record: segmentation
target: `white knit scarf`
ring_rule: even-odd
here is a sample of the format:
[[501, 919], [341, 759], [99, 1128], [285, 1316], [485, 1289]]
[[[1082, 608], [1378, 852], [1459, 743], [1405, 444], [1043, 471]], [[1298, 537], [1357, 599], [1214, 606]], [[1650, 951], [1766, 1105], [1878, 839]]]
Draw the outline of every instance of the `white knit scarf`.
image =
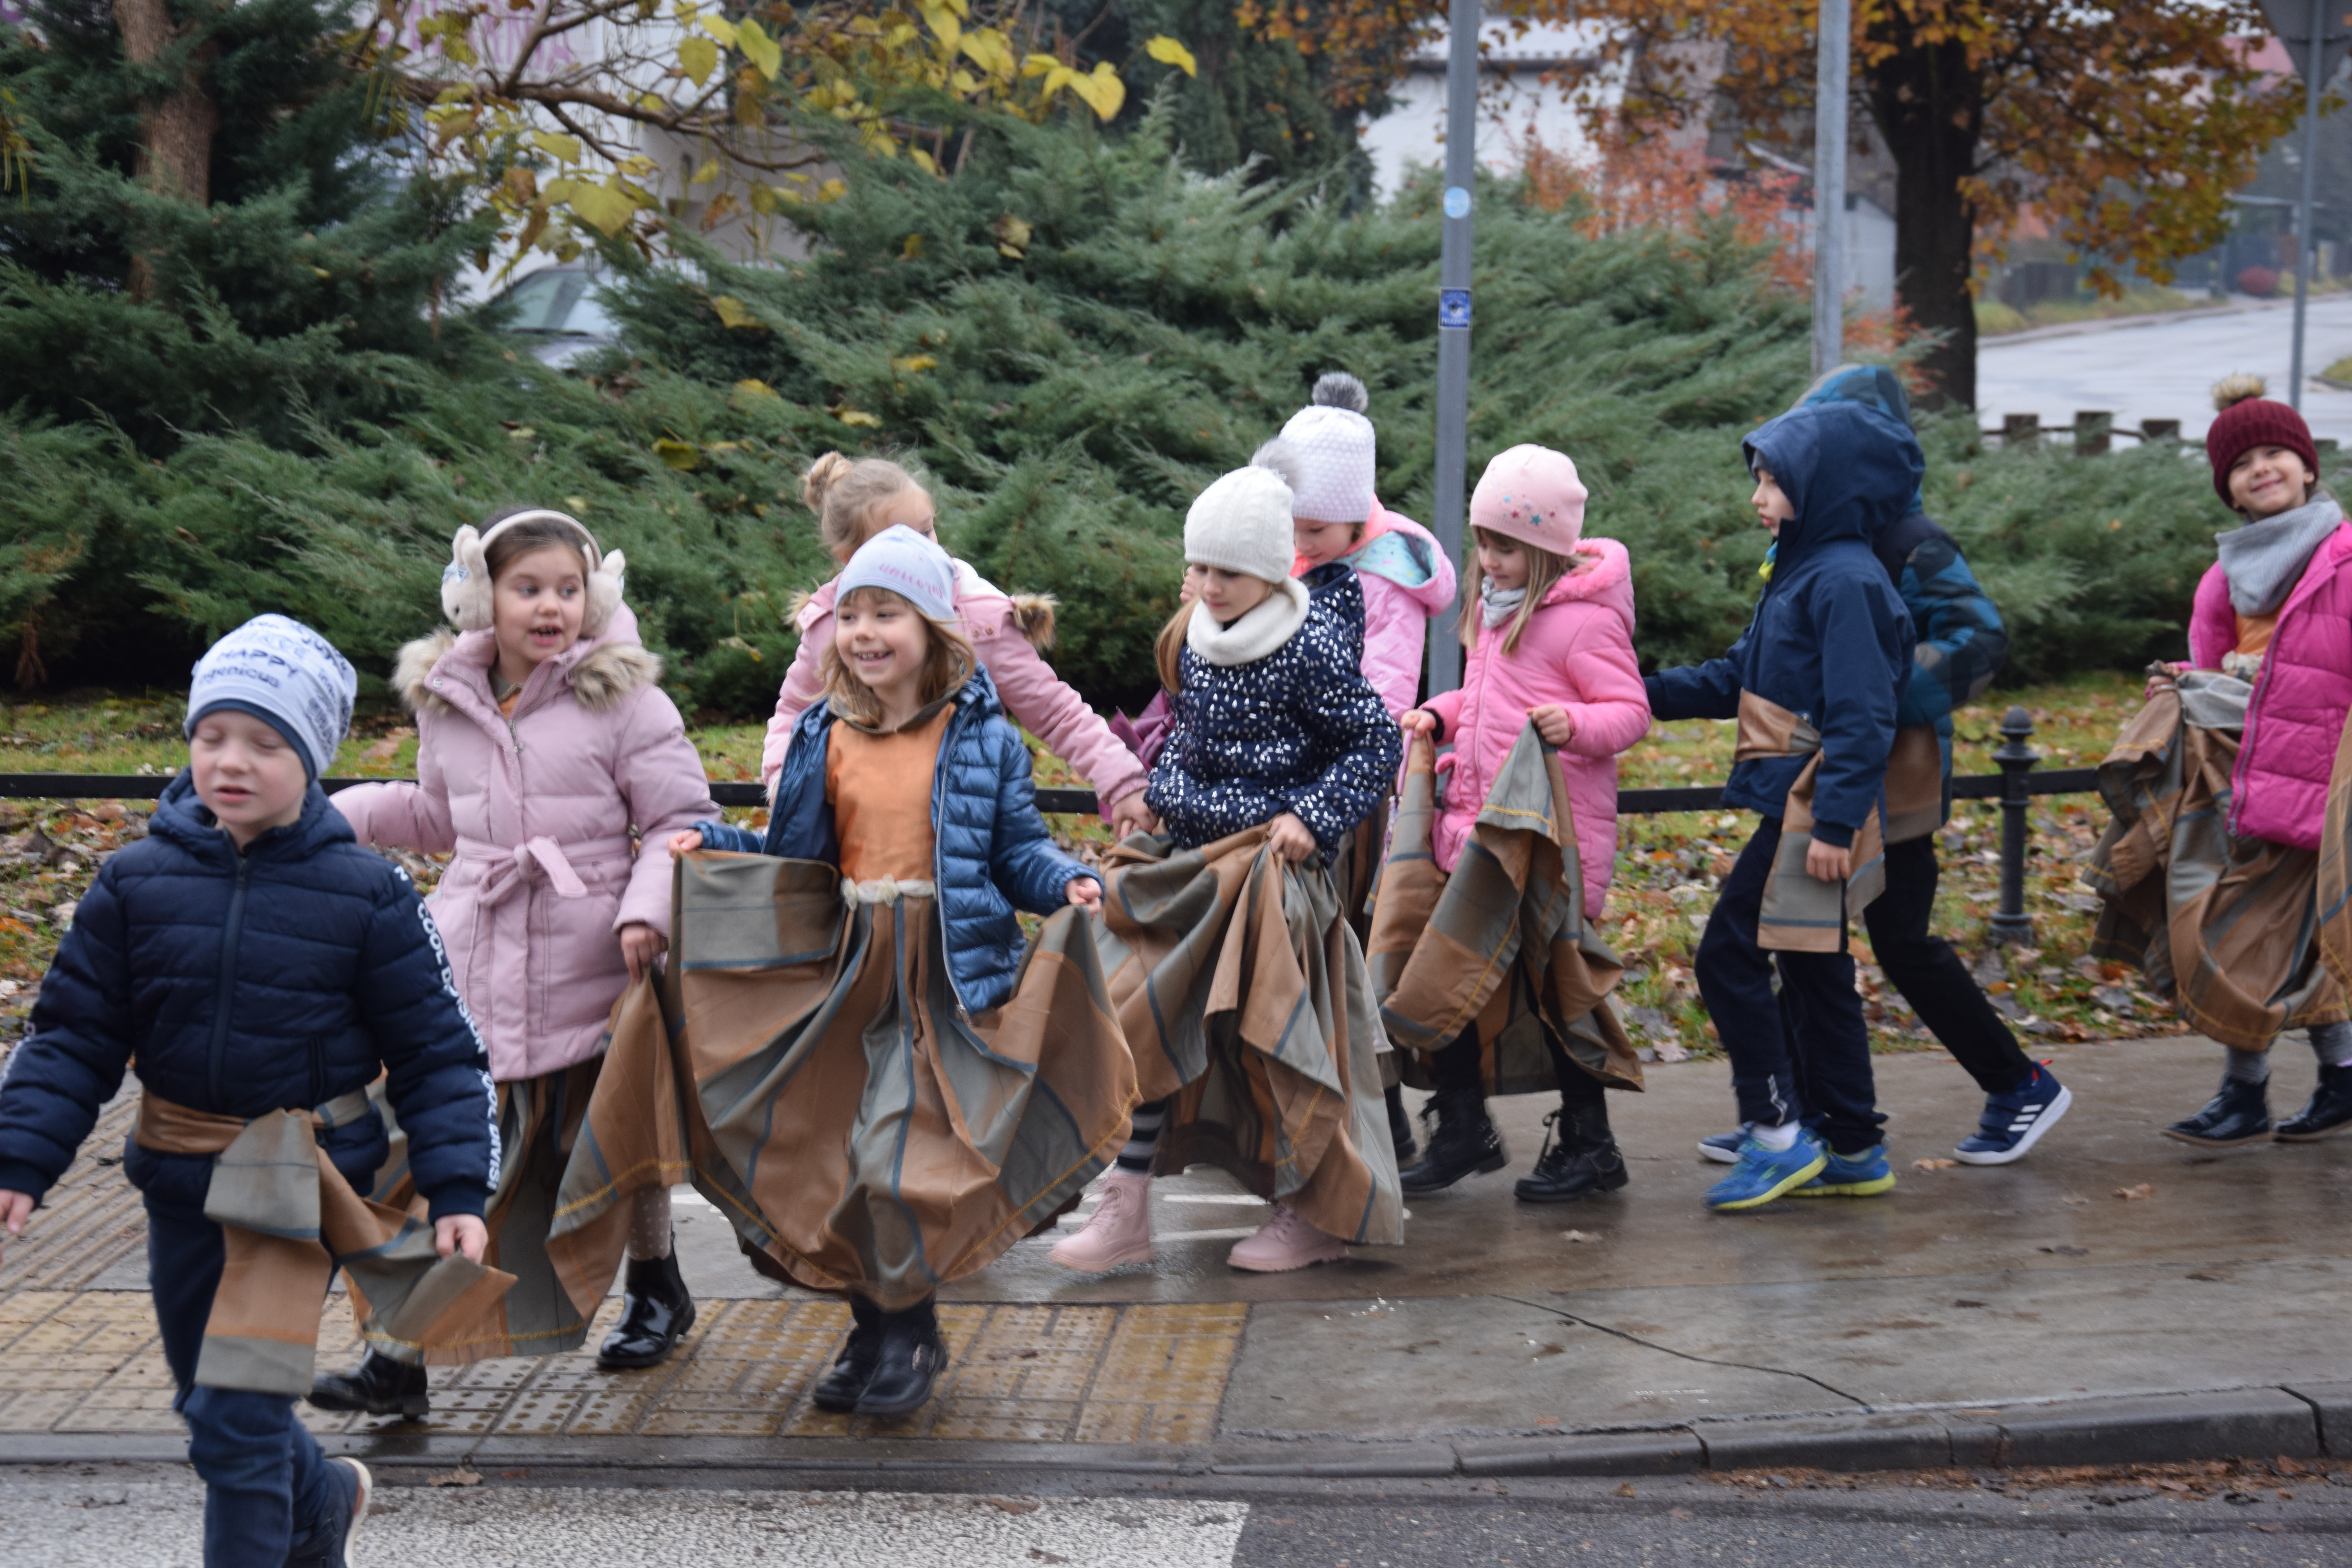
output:
[[1197, 605], [1187, 628], [1187, 643], [1192, 651], [1210, 665], [1227, 667], [1249, 663], [1266, 657], [1286, 645], [1302, 626], [1307, 612], [1308, 594], [1303, 584], [1293, 578], [1277, 582], [1266, 598], [1228, 625], [1220, 626], [1214, 617]]
[[1515, 615], [1526, 599], [1528, 589], [1525, 585], [1516, 589], [1502, 590], [1489, 581], [1481, 583], [1480, 592], [1482, 624], [1488, 628], [1497, 627]]

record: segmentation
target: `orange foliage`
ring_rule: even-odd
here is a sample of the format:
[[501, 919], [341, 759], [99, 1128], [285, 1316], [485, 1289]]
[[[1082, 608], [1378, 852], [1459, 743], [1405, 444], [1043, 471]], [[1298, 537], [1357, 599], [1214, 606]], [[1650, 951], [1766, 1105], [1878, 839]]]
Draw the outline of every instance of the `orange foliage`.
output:
[[1776, 170], [1748, 171], [1728, 179], [1712, 168], [1700, 149], [1675, 147], [1664, 139], [1608, 139], [1598, 160], [1581, 163], [1529, 136], [1521, 146], [1529, 201], [1540, 208], [1555, 211], [1575, 201], [1584, 208], [1577, 225], [1590, 237], [1649, 227], [1674, 233], [1694, 233], [1703, 222], [1727, 220], [1742, 242], [1772, 247], [1768, 273], [1772, 284], [1801, 294], [1811, 287], [1811, 255], [1796, 226], [1804, 220], [1792, 207], [1801, 177]]

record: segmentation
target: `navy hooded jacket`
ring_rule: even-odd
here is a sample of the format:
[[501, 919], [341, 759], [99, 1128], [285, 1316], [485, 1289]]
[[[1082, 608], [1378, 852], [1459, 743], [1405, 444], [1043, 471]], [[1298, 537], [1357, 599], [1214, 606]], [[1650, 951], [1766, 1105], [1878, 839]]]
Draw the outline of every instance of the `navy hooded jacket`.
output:
[[[1938, 735], [1946, 792], [1943, 813], [1950, 815], [1949, 782], [1953, 768], [1953, 710], [1980, 695], [2005, 660], [2008, 637], [1997, 608], [1974, 576], [1957, 542], [1923, 512], [1924, 500], [1916, 490], [1905, 511], [1871, 538], [1872, 549], [1899, 592], [1917, 631], [1912, 669], [1896, 718], [1897, 729], [1931, 724]], [[1807, 405], [1844, 399], [1877, 408], [1907, 426], [1910, 418], [1906, 396], [1896, 375], [1884, 368], [1847, 365], [1826, 375], [1801, 401]]]
[[[1659, 672], [1645, 682], [1654, 715], [1660, 720], [1736, 717], [1742, 690], [1752, 690], [1811, 723], [1822, 738], [1813, 802], [1816, 838], [1829, 846], [1845, 847], [1879, 798], [1916, 641], [1914, 624], [1868, 542], [1904, 512], [1924, 473], [1924, 457], [1911, 428], [1874, 408], [1840, 401], [1799, 407], [1764, 425], [1743, 443], [1749, 468], [1770, 472], [1796, 512], [1780, 526], [1772, 571], [1748, 628], [1721, 659]], [[1779, 818], [1805, 757], [1753, 760], [1735, 766], [1724, 790], [1724, 802]]]
[[[1006, 720], [987, 671], [977, 669], [954, 697], [931, 788], [937, 904], [942, 921], [948, 973], [961, 1005], [973, 1012], [1001, 1005], [1011, 997], [1025, 946], [1015, 910], [1046, 915], [1066, 906], [1068, 881], [1097, 875], [1058, 849], [1035, 806], [1032, 758], [1018, 731]], [[697, 825], [709, 848], [839, 864], [839, 843], [825, 784], [831, 730], [838, 721], [829, 703], [819, 700], [800, 715], [778, 781], [766, 836], [714, 821]]]
[[[387, 1097], [408, 1139], [410, 1170], [434, 1216], [482, 1213], [499, 1168], [495, 1095], [485, 1048], [454, 985], [436, 928], [404, 871], [355, 842], [350, 826], [313, 783], [298, 823], [258, 835], [242, 854], [199, 799], [186, 772], [167, 786], [144, 837], [110, 857], [78, 907], [0, 1089], [0, 1187], [40, 1196], [62, 1175], [134, 1058], [141, 1083], [164, 1100], [198, 1111], [242, 1118], [317, 1107], [387, 1075]], [[132, 1144], [125, 1152], [125, 1173], [154, 1201], [201, 1208], [211, 1173], [209, 1157], [160, 1154]], [[322, 1134], [320, 1142], [345, 1177], [364, 1193], [388, 1153], [387, 1129], [372, 1114]]]

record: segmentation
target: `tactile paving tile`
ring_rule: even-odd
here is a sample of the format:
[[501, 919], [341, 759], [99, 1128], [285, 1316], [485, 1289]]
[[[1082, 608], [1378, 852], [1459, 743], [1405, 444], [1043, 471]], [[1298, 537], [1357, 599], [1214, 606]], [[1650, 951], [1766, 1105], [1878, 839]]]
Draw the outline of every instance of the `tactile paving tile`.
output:
[[[807, 1392], [838, 1354], [851, 1321], [844, 1302], [806, 1299], [712, 1300], [676, 1355], [659, 1368], [607, 1373], [593, 1359], [617, 1307], [606, 1302], [581, 1351], [541, 1358], [507, 1358], [431, 1371], [433, 1411], [422, 1423], [297, 1409], [313, 1432], [609, 1436], [766, 1436], [1193, 1445], [1210, 1439], [1249, 1309], [1243, 1305], [941, 1305], [939, 1315], [950, 1358], [930, 1402], [910, 1415], [887, 1421], [815, 1411]], [[142, 1292], [28, 1290], [0, 1294], [0, 1432], [151, 1432], [179, 1427], [148, 1300]], [[347, 1301], [336, 1294], [323, 1307], [320, 1365], [343, 1366], [359, 1354]]]

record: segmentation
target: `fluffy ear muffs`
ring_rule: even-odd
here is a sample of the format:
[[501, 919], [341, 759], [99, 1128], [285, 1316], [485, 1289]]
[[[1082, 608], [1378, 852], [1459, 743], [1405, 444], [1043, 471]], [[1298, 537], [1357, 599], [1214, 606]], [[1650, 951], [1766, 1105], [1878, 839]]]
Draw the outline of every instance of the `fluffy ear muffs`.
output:
[[465, 632], [489, 630], [494, 619], [493, 584], [487, 559], [487, 544], [511, 523], [551, 518], [569, 524], [580, 536], [587, 595], [582, 623], [582, 636], [593, 639], [606, 631], [624, 599], [625, 556], [617, 550], [601, 556], [593, 535], [575, 518], [551, 510], [521, 512], [498, 521], [484, 534], [470, 525], [461, 526], [453, 540], [451, 562], [444, 570], [440, 597], [445, 615], [457, 629]]

